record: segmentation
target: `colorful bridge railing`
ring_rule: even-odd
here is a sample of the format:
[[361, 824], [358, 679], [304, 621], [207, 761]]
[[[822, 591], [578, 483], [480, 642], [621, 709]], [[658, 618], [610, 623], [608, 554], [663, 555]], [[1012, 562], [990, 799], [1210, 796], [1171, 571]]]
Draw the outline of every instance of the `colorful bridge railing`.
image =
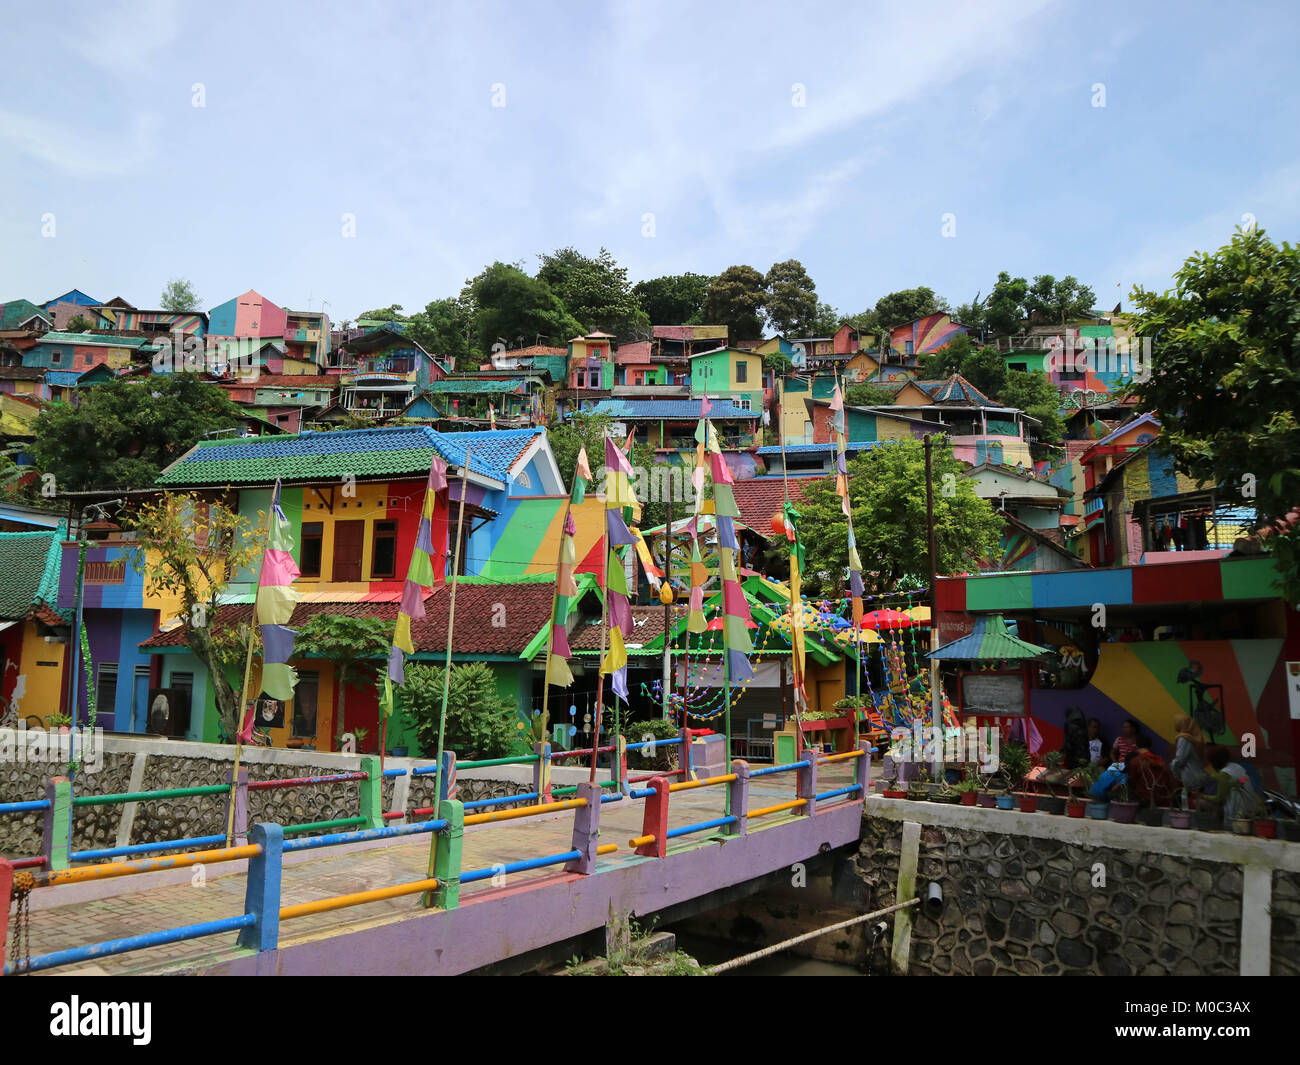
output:
[[[644, 800], [643, 834], [628, 842], [637, 855], [666, 859], [668, 840], [720, 828], [729, 836], [745, 837], [750, 821], [788, 810], [815, 817], [818, 803], [865, 794], [869, 787], [870, 747], [864, 742], [857, 751], [753, 770], [742, 760], [733, 760], [731, 773], [711, 778], [670, 783], [667, 774], [654, 777], [644, 789], [624, 785], [615, 794], [604, 794], [604, 783], [583, 782], [575, 786], [577, 796], [514, 809], [465, 813], [470, 805], [451, 798], [442, 803], [439, 819], [388, 827], [378, 824], [359, 830], [285, 840], [291, 828], [267, 822], [253, 824], [246, 844], [155, 857], [32, 872], [0, 857], [0, 943], [8, 942], [7, 926], [14, 894], [191, 866], [248, 860], [244, 912], [230, 917], [18, 959], [4, 968], [4, 974], [33, 972], [156, 946], [237, 931], [237, 945], [261, 952], [278, 949], [280, 922], [408, 895], [424, 894], [428, 906], [450, 911], [460, 905], [460, 886], [521, 872], [562, 865], [567, 872], [588, 876], [596, 871], [597, 858], [619, 851], [619, 845], [598, 843], [601, 806], [614, 802]], [[422, 834], [438, 833], [431, 878], [289, 905], [281, 904], [282, 856], [292, 852]], [[464, 828], [496, 824], [574, 810], [571, 845], [567, 851], [469, 870], [461, 869]], [[726, 816], [668, 829], [669, 797], [676, 792], [723, 786], [729, 790]], [[797, 773], [795, 799], [751, 810], [748, 785], [753, 778], [788, 772]], [[818, 793], [818, 766], [857, 759], [855, 783]], [[471, 804], [481, 809], [496, 802], [541, 797], [536, 793]], [[369, 780], [380, 780], [377, 764], [364, 770]]]

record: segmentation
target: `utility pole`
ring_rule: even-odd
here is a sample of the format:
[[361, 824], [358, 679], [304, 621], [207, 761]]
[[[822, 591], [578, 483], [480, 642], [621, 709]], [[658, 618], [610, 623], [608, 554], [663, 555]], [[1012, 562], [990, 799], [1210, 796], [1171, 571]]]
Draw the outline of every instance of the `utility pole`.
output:
[[[938, 649], [937, 572], [937, 558], [933, 492], [932, 434], [927, 434], [924, 438], [927, 528], [931, 613], [930, 636], [930, 650]], [[944, 770], [942, 702], [938, 661], [931, 656], [929, 660], [934, 754], [932, 762], [932, 780], [941, 782]]]

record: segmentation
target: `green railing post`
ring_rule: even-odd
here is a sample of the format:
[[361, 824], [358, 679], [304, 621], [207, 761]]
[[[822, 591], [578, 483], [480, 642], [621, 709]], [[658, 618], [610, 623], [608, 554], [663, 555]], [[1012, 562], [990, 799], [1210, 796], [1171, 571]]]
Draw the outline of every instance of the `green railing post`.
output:
[[382, 828], [384, 824], [382, 814], [382, 776], [379, 757], [375, 755], [366, 755], [361, 758], [361, 769], [368, 774], [365, 780], [360, 781], [360, 815], [364, 820], [363, 828], [373, 829]]
[[447, 800], [439, 805], [439, 816], [448, 822], [448, 828], [437, 835], [433, 874], [440, 884], [434, 892], [426, 894], [426, 904], [446, 910], [459, 908], [459, 876], [461, 871], [464, 828], [464, 804], [457, 800]]
[[43, 826], [42, 853], [46, 859], [45, 868], [50, 871], [68, 869], [70, 864], [72, 808], [71, 781], [66, 777], [53, 777], [46, 784], [46, 795], [49, 805], [44, 813]]

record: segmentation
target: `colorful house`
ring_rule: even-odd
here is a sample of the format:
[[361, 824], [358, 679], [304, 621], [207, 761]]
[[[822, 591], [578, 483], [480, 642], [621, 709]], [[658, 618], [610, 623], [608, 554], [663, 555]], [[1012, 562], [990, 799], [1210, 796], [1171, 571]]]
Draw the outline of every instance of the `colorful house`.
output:
[[615, 363], [612, 351], [613, 335], [596, 332], [585, 336], [575, 337], [568, 343], [568, 389], [573, 390], [611, 390], [615, 382]]
[[[635, 429], [635, 442], [662, 451], [695, 451], [694, 436], [704, 403], [699, 399], [609, 399], [600, 401], [591, 408], [591, 412], [611, 416], [624, 432]], [[724, 448], [745, 448], [754, 446], [759, 417], [757, 412], [728, 401], [713, 402], [709, 414]]]
[[446, 371], [416, 341], [406, 336], [401, 325], [389, 323], [348, 341], [342, 350], [343, 360], [339, 381], [341, 407], [350, 415], [380, 420], [397, 415], [409, 404], [417, 391], [433, 382], [445, 379]]
[[692, 398], [729, 399], [737, 408], [761, 413], [764, 409], [764, 369], [762, 356], [755, 352], [733, 347], [722, 347], [692, 355], [690, 385]]
[[326, 366], [330, 340], [330, 324], [328, 316], [323, 312], [286, 310], [286, 321], [283, 337], [286, 347], [284, 374], [318, 374]]
[[916, 358], [936, 352], [947, 346], [954, 336], [967, 333], [967, 328], [954, 321], [945, 313], [935, 313], [891, 329], [889, 344], [891, 354], [896, 358]]
[[[971, 633], [977, 616], [1000, 613], [1015, 621], [1019, 638], [1057, 649], [1049, 668], [1059, 676], [1056, 688], [1030, 687], [1024, 709], [1005, 716], [1037, 753], [1061, 748], [1067, 714], [1099, 718], [1104, 739], [1115, 739], [1124, 720], [1134, 718], [1151, 739], [1154, 753], [1170, 756], [1174, 721], [1179, 714], [1200, 714], [1209, 740], [1236, 748], [1249, 735], [1256, 746], [1254, 761], [1267, 786], [1295, 794], [1300, 725], [1289, 690], [1300, 662], [1300, 614], [1285, 605], [1272, 556], [1185, 560], [1173, 552], [1157, 563], [1103, 570], [993, 574], [939, 579], [937, 593], [939, 637], [943, 644]], [[954, 685], [948, 692], [956, 705], [959, 693]]]
[[79, 290], [74, 289], [47, 302], [44, 307], [52, 322], [52, 327], [61, 330], [66, 329], [69, 323], [76, 317], [83, 317], [93, 324], [97, 322], [99, 301]]
[[24, 357], [24, 365], [30, 367], [83, 373], [91, 368], [103, 365], [115, 372], [128, 368], [134, 360], [145, 360], [155, 349], [148, 338], [85, 333], [72, 333], [51, 331], [44, 334]]
[[143, 310], [105, 305], [97, 308], [99, 328], [127, 332], [128, 331], [168, 335], [179, 333], [186, 337], [208, 335], [208, 316], [200, 312], [177, 312], [162, 310]]
[[18, 299], [0, 303], [0, 332], [43, 332], [54, 327], [50, 313], [43, 308], [25, 299]]
[[60, 522], [55, 530], [34, 532], [0, 532], [0, 571], [5, 575], [0, 585], [0, 649], [4, 658], [0, 681], [0, 717], [6, 724], [24, 721], [31, 725], [42, 725], [47, 716], [60, 710], [62, 687], [65, 683], [65, 652], [70, 631], [68, 614], [55, 608], [59, 585], [60, 544], [66, 531], [66, 522]]

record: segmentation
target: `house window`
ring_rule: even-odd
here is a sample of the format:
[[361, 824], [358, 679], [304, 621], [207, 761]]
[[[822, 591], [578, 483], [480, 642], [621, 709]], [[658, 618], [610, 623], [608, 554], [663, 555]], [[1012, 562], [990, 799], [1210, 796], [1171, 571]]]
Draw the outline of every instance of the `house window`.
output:
[[374, 537], [371, 580], [395, 578], [395, 571], [397, 548], [397, 521], [375, 521], [374, 526]]
[[911, 355], [914, 353], [913, 348], [914, 346], [912, 341], [905, 341], [905, 355]]
[[747, 383], [747, 371], [748, 367], [746, 362], [738, 360], [735, 366], [736, 379], [737, 383]]
[[751, 410], [751, 400], [747, 397], [742, 398], [734, 398], [733, 403], [739, 408], [747, 411]]
[[62, 350], [53, 350], [51, 353], [51, 365], [62, 365]]
[[100, 663], [96, 673], [96, 683], [95, 702], [97, 713], [104, 714], [112, 712], [115, 705], [117, 691], [118, 667], [116, 663]]
[[576, 387], [585, 387], [585, 380], [586, 378], [585, 371], [576, 371]]
[[317, 733], [317, 718], [319, 683], [319, 674], [315, 672], [307, 672], [299, 671], [297, 685], [294, 691], [291, 730], [292, 737], [315, 740]]
[[319, 577], [321, 572], [323, 529], [323, 523], [319, 522], [302, 523], [300, 558], [300, 575], [306, 577]]

